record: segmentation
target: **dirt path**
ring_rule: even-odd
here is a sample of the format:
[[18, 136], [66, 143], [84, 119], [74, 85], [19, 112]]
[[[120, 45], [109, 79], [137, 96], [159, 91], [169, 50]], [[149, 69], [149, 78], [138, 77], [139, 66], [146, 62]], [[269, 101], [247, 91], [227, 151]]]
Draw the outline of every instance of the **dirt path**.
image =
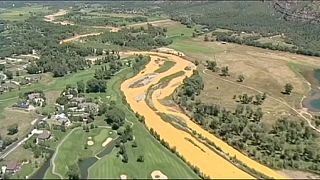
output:
[[[61, 9], [59, 11], [53, 14], [45, 16], [44, 19], [44, 21], [50, 22], [55, 24], [68, 25], [75, 25], [74, 23], [67, 21], [56, 21], [56, 17], [65, 15], [69, 12], [65, 11], [67, 10]], [[73, 37], [65, 39], [61, 41], [60, 40], [60, 44], [66, 43], [78, 40], [82, 38], [90, 36], [94, 36], [102, 34], [102, 32], [97, 32], [99, 33], [91, 33], [79, 35], [77, 35]], [[163, 23], [172, 21], [169, 19], [163, 19], [165, 20], [160, 20], [148, 22], [133, 24], [127, 26], [125, 27], [130, 27], [141, 26], [145, 25], [149, 23], [150, 24], [156, 25], [159, 23]], [[117, 32], [122, 29], [120, 28], [122, 27], [103, 26], [91, 26], [91, 28], [102, 29], [110, 29], [110, 32]]]
[[[301, 111], [300, 111], [291, 106], [284, 101], [278, 98], [276, 98], [268, 94], [268, 98], [270, 98], [280, 103], [287, 107], [296, 113], [302, 118], [307, 121], [308, 125], [314, 130], [320, 133], [320, 130], [318, 129], [313, 125], [312, 126], [311, 120], [303, 115], [303, 113], [310, 115], [312, 115], [307, 112]], [[263, 92], [253, 87], [252, 87], [238, 83], [234, 82], [230, 80], [215, 76], [215, 75], [210, 74], [206, 73], [206, 69], [202, 71], [204, 72], [203, 73], [210, 76], [224, 81], [232, 84], [246, 88], [260, 93], [262, 94]]]
[[100, 33], [90, 33], [81, 35], [77, 35], [70, 38], [65, 39], [61, 41], [60, 40], [60, 44], [66, 43], [78, 40], [85, 37], [92, 36], [100, 35], [102, 32], [98, 32]]
[[155, 26], [160, 23], [172, 22], [170, 21], [173, 21], [169, 19], [165, 19], [163, 20], [159, 20], [147, 22], [132, 24], [125, 27], [129, 27], [142, 26], [149, 24], [155, 25]]
[[58, 12], [50, 15], [48, 15], [44, 17], [44, 21], [49, 22], [56, 24], [67, 25], [74, 25], [74, 24], [68, 21], [64, 21], [60, 22], [61, 21], [55, 21], [56, 19], [56, 17], [66, 15], [67, 13], [67, 11], [62, 9], [61, 8]]
[[[148, 106], [145, 101], [136, 102], [136, 97], [146, 93], [147, 89], [154, 84], [155, 84], [162, 78], [182, 70], [188, 66], [195, 70], [195, 66], [190, 62], [178, 56], [161, 53], [141, 52], [130, 52], [130, 54], [138, 53], [147, 54], [151, 54], [151, 62], [146, 67], [143, 74], [141, 73], [134, 77], [125, 81], [121, 86], [121, 89], [124, 93], [128, 102], [134, 111], [146, 117], [146, 124], [148, 128], [152, 128], [164, 139], [172, 146], [175, 146], [178, 152], [194, 165], [198, 166], [201, 170], [203, 172], [213, 178], [236, 178], [253, 179], [253, 177], [235, 166], [231, 163], [220, 156], [186, 132], [177, 129], [170, 124], [162, 120], [159, 115]], [[174, 79], [165, 88], [156, 90], [152, 96], [152, 100], [153, 104], [159, 112], [163, 112], [169, 114], [176, 115], [183, 119], [187, 124], [188, 127], [196, 131], [211, 140], [225, 152], [232, 156], [236, 156], [238, 159], [252, 168], [267, 175], [279, 179], [287, 178], [264, 166], [244, 155], [221, 140], [200, 127], [196, 124], [187, 116], [179, 112], [175, 112], [160, 103], [159, 100], [171, 94], [182, 82], [185, 76], [191, 76], [192, 70], [188, 71], [185, 71], [185, 75]], [[176, 62], [174, 66], [166, 72], [160, 73], [157, 77], [153, 79], [151, 83], [145, 86], [137, 88], [129, 88], [129, 85], [133, 83], [147, 74], [152, 73], [158, 68], [158, 66], [155, 61], [160, 56], [166, 57]], [[190, 138], [198, 147], [188, 141]]]

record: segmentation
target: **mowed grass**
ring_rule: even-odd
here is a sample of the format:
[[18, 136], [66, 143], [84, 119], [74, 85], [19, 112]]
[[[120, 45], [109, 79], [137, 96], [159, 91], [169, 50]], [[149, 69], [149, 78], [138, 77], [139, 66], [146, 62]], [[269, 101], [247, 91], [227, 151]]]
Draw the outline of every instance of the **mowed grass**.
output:
[[[90, 129], [90, 132], [86, 132], [82, 129], [81, 128], [71, 132], [71, 133], [63, 143], [60, 147], [59, 149], [55, 149], [59, 151], [59, 152], [54, 160], [56, 164], [56, 172], [64, 176], [65, 177], [67, 177], [68, 167], [74, 164], [77, 164], [79, 159], [82, 159], [92, 157], [98, 153], [103, 149], [102, 144], [105, 140], [108, 137], [112, 135], [108, 134], [112, 131], [109, 129], [95, 128], [97, 129]], [[94, 145], [90, 146], [87, 145], [88, 137], [92, 137], [92, 141], [94, 142]], [[87, 146], [87, 149], [84, 148]]]
[[0, 18], [1, 20], [16, 21], [23, 21], [29, 18], [29, 16], [30, 18], [32, 13], [45, 13], [49, 12], [48, 7], [44, 7], [39, 5], [32, 5], [34, 6], [26, 7], [13, 8], [7, 9], [5, 12], [1, 13], [0, 14]]
[[155, 70], [155, 73], [161, 73], [165, 72], [171, 68], [176, 64], [176, 62], [168, 60], [164, 61], [164, 62], [160, 67], [159, 69]]
[[[119, 178], [121, 174], [126, 174], [130, 178], [150, 178], [151, 171], [160, 170], [170, 178], [186, 178], [199, 179], [199, 177], [181, 160], [174, 154], [161, 145], [158, 141], [153, 138], [146, 129], [143, 124], [139, 123], [134, 113], [127, 108], [127, 106], [122, 103], [122, 94], [120, 88], [121, 83], [132, 75], [132, 70], [127, 68], [109, 81], [109, 88], [107, 95], [111, 96], [110, 100], [117, 102], [117, 106], [123, 110], [128, 120], [134, 123], [133, 128], [134, 137], [138, 147], [133, 149], [130, 142], [126, 144], [126, 146], [129, 162], [127, 163], [123, 163], [120, 157], [116, 157], [116, 154], [119, 149], [114, 149], [111, 154], [106, 156], [97, 162], [91, 167], [89, 169], [89, 178], [113, 178], [111, 179]], [[144, 163], [137, 162], [137, 157], [144, 154]]]

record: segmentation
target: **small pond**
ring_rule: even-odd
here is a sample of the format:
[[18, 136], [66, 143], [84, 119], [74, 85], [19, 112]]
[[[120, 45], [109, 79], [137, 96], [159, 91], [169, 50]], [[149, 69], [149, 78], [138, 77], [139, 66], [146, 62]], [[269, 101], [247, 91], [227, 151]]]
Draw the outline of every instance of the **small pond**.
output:
[[308, 81], [311, 85], [312, 89], [310, 95], [303, 100], [303, 105], [306, 109], [307, 107], [309, 111], [316, 112], [320, 112], [320, 69], [316, 69], [311, 72], [309, 72], [303, 73], [303, 75]]
[[28, 178], [31, 179], [44, 179], [46, 173], [50, 166], [50, 162], [54, 152], [53, 150], [50, 150], [50, 155], [42, 166], [30, 177]]
[[120, 138], [118, 138], [116, 139], [111, 141], [101, 152], [96, 155], [98, 157], [92, 157], [84, 159], [80, 161], [79, 162], [80, 175], [81, 179], [87, 179], [88, 177], [88, 169], [100, 159], [97, 158], [102, 158], [107, 155], [111, 153], [113, 149], [114, 148], [117, 141], [120, 141]]

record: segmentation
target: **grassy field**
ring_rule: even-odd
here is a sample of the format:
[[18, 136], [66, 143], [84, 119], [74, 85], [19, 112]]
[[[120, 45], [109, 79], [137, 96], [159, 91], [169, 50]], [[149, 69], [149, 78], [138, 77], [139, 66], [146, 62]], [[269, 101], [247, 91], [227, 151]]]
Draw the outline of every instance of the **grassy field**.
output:
[[176, 63], [172, 61], [168, 60], [165, 60], [167, 61], [164, 61], [163, 65], [159, 66], [161, 67], [154, 72], [156, 73], [161, 73], [166, 71], [175, 65]]
[[39, 13], [45, 13], [49, 12], [48, 8], [46, 7], [36, 5], [32, 5], [34, 6], [27, 7], [11, 8], [6, 10], [5, 12], [1, 13], [0, 14], [0, 18], [1, 20], [16, 21], [23, 21], [29, 18], [34, 13], [38, 14]]
[[[150, 178], [150, 173], [155, 170], [160, 170], [170, 178], [198, 178], [189, 167], [188, 167], [176, 156], [166, 149], [151, 136], [142, 124], [138, 122], [133, 112], [129, 111], [126, 106], [122, 102], [122, 95], [119, 94], [121, 82], [125, 79], [132, 75], [131, 69], [126, 69], [120, 73], [109, 82], [109, 90], [106, 94], [112, 98], [109, 99], [117, 102], [117, 106], [125, 112], [127, 119], [134, 123], [133, 130], [138, 148], [132, 148], [131, 143], [127, 143], [126, 147], [129, 161], [128, 163], [123, 163], [119, 157], [115, 157], [118, 150], [115, 150], [109, 155], [100, 160], [89, 169], [89, 178], [119, 178], [121, 174], [126, 174], [130, 178]], [[145, 162], [141, 163], [137, 162], [138, 155], [144, 155]]]

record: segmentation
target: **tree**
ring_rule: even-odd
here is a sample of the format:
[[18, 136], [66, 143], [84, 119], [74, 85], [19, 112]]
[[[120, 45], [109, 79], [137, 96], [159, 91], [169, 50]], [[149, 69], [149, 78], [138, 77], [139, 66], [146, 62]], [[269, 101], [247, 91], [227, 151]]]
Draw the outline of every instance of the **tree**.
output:
[[204, 36], [204, 41], [209, 41], [209, 38], [207, 34]]
[[207, 67], [208, 69], [213, 71], [214, 73], [216, 70], [217, 65], [216, 61], [207, 61]]
[[98, 93], [102, 92], [105, 92], [106, 90], [106, 84], [105, 80], [99, 80], [94, 78], [87, 81], [87, 92], [100, 92]]
[[292, 84], [288, 83], [284, 86], [285, 89], [284, 93], [290, 95], [293, 89], [294, 89]]
[[4, 64], [0, 64], [0, 71], [4, 71], [5, 69], [5, 65]]
[[18, 131], [18, 123], [17, 125], [16, 123], [12, 125], [7, 128], [8, 134], [9, 135], [13, 135], [17, 133]]
[[123, 125], [125, 117], [124, 113], [118, 108], [117, 107], [113, 107], [112, 109], [107, 111], [105, 117], [106, 115], [106, 117], [105, 121], [110, 125], [113, 127], [111, 128], [115, 130], [117, 129], [121, 126]]
[[60, 104], [61, 105], [66, 105], [68, 102], [68, 98], [65, 96], [60, 96], [56, 99], [56, 103]]
[[81, 178], [79, 176], [80, 173], [79, 168], [77, 164], [72, 164], [74, 165], [68, 166], [68, 170], [67, 175], [69, 179], [77, 179]]
[[257, 105], [261, 105], [263, 101], [263, 99], [261, 95], [259, 94], [258, 93], [255, 97], [255, 102], [253, 102]]
[[13, 78], [13, 74], [12, 71], [7, 70], [5, 72], [4, 70], [4, 74], [8, 77], [6, 78], [11, 79]]
[[242, 74], [238, 76], [238, 82], [243, 82], [245, 78], [244, 75], [242, 75]]
[[83, 80], [77, 82], [77, 87], [78, 93], [85, 93], [85, 84]]
[[267, 95], [265, 92], [262, 94], [262, 100], [264, 101], [266, 99]]
[[135, 148], [137, 147], [137, 145], [136, 141], [133, 141], [132, 143], [132, 147]]
[[141, 155], [137, 158], [137, 162], [144, 162], [144, 157], [145, 156]]
[[253, 115], [253, 119], [256, 121], [260, 121], [263, 115], [262, 109], [260, 108], [261, 107], [257, 108]]
[[128, 161], [128, 157], [126, 153], [122, 155], [122, 162], [127, 163]]
[[220, 75], [225, 76], [229, 76], [229, 70], [228, 66], [224, 66], [226, 67], [222, 67], [221, 72], [223, 73]]

